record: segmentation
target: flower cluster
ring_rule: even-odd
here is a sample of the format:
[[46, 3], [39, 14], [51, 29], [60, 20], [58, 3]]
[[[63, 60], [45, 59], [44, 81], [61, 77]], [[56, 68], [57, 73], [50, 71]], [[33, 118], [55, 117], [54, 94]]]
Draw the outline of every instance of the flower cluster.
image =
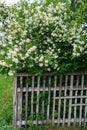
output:
[[83, 30], [82, 28], [78, 28], [80, 29], [77, 31], [75, 41], [73, 45], [73, 55], [78, 57], [79, 56], [82, 54], [83, 54], [87, 55], [87, 30]]
[[[78, 57], [83, 51], [86, 55], [87, 53], [87, 35], [86, 31], [83, 31], [80, 26], [79, 28], [76, 23], [72, 23], [71, 20], [71, 13], [68, 9], [65, 3], [58, 2], [55, 6], [53, 3], [47, 5], [35, 3], [31, 4], [25, 2], [21, 2], [17, 5], [14, 5], [8, 8], [7, 14], [3, 22], [0, 22], [0, 71], [3, 72], [10, 74], [8, 75], [13, 75], [14, 73], [21, 72], [39, 73], [44, 72], [60, 72], [69, 71], [69, 70], [72, 65], [72, 57]], [[0, 18], [3, 19], [3, 13], [0, 13]], [[3, 11], [5, 9], [4, 5], [3, 7]]]

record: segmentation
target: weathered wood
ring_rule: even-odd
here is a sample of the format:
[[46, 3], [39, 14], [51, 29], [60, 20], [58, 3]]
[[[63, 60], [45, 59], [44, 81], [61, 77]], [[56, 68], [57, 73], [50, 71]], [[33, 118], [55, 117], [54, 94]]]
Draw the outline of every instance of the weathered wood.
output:
[[[79, 125], [81, 128], [81, 121], [82, 113], [82, 109], [83, 97], [82, 99], [83, 94], [83, 90], [81, 90], [81, 97], [80, 102], [81, 106], [80, 104], [80, 108], [79, 121]], [[82, 75], [81, 82], [81, 88], [83, 88], [84, 84], [84, 75]]]
[[[77, 104], [78, 106], [77, 101], [77, 97], [76, 99], [75, 97], [75, 102], [74, 107], [75, 105], [74, 110], [74, 127], [76, 124], [76, 116], [77, 112], [76, 114], [77, 108]], [[77, 89], [78, 88], [79, 82], [79, 76], [77, 76], [77, 80], [76, 87]], [[76, 88], [75, 94], [76, 98], [77, 96], [77, 94], [78, 92]]]
[[[49, 124], [49, 120], [50, 108], [50, 102], [51, 90], [51, 76], [49, 76], [49, 81], [48, 94], [48, 100], [47, 113], [47, 121]], [[45, 89], [46, 91], [46, 88]]]
[[[64, 97], [63, 96], [59, 97], [55, 97], [56, 100], [63, 99], [73, 99], [77, 98], [78, 99], [83, 98], [81, 99], [87, 98], [87, 96], [81, 96], [83, 97], [79, 96], [68, 96]], [[71, 106], [70, 104], [69, 106]]]
[[[85, 72], [78, 72], [74, 73], [76, 72], [70, 73], [65, 73], [62, 75], [87, 75], [87, 71]], [[17, 77], [24, 76], [35, 76], [35, 74], [25, 73], [18, 73], [14, 75]], [[55, 74], [50, 73], [52, 74], [48, 73], [44, 73], [46, 74], [42, 74], [42, 76], [50, 76], [48, 75], [52, 76], [55, 76]], [[61, 76], [61, 74], [57, 74], [57, 76]]]
[[[14, 127], [19, 126], [25, 125], [26, 127], [30, 120], [28, 120], [28, 116], [32, 116], [34, 113], [34, 121], [31, 121], [35, 124], [42, 124], [52, 122], [53, 126], [56, 122], [59, 126], [62, 122], [63, 126], [66, 122], [67, 123], [69, 127], [72, 122], [75, 126], [77, 122], [78, 123], [80, 127], [83, 122], [85, 127], [86, 126], [87, 120], [87, 82], [86, 84], [87, 74], [85, 73], [75, 73], [71, 74], [67, 73], [69, 74], [53, 75], [47, 74], [39, 76], [37, 76], [30, 74], [25, 74], [19, 75], [21, 74], [15, 75], [18, 76], [14, 78]], [[41, 111], [43, 116], [39, 118], [38, 119], [38, 114], [41, 114]], [[25, 108], [24, 106], [22, 111], [23, 102], [25, 102]], [[27, 80], [30, 80], [29, 87]], [[25, 84], [23, 83], [25, 79], [27, 79]], [[20, 79], [19, 83], [18, 83], [17, 78]], [[43, 96], [44, 94], [46, 99], [43, 98]], [[30, 99], [28, 95], [28, 93], [30, 95]], [[23, 98], [25, 94], [25, 98], [23, 100]], [[35, 103], [37, 104], [34, 104], [34, 100], [35, 98]], [[79, 112], [79, 115], [76, 113]], [[42, 98], [41, 96], [40, 94], [42, 94]], [[66, 113], [67, 111], [67, 115], [66, 117]], [[25, 113], [25, 115], [21, 115]], [[27, 105], [30, 104], [30, 106]], [[77, 108], [78, 106], [79, 110]], [[84, 114], [82, 112], [84, 111]], [[83, 114], [84, 115], [84, 119], [83, 116]], [[80, 94], [81, 91], [81, 96]], [[73, 114], [72, 112], [73, 109]], [[22, 118], [23, 116], [23, 120]]]
[[54, 79], [54, 93], [53, 97], [54, 95], [53, 102], [53, 108], [52, 121], [52, 125], [54, 125], [54, 124], [55, 116], [54, 118], [55, 114], [54, 116], [55, 112], [55, 102], [56, 92], [57, 80], [57, 76], [55, 76]]
[[[61, 97], [60, 99], [61, 95], [62, 85], [62, 76], [61, 74], [60, 79], [59, 91], [59, 95], [58, 108], [58, 126], [60, 123], [60, 115], [61, 107], [60, 109], [61, 105]], [[55, 99], [56, 99], [56, 98], [55, 97]]]
[[[71, 110], [72, 98], [70, 98], [69, 103], [69, 107], [68, 120], [68, 126], [70, 126], [71, 120]], [[73, 75], [71, 75], [71, 77], [70, 81], [71, 79], [70, 84], [70, 89], [71, 87], [70, 93], [70, 97], [72, 97], [72, 93], [73, 83]]]
[[[72, 89], [69, 88], [69, 86], [67, 86], [67, 90], [72, 90], [72, 91], [75, 90], [75, 91], [82, 90], [87, 90], [86, 86], [83, 87], [85, 88], [81, 88], [81, 85], [80, 87], [79, 85], [77, 89], [75, 85]], [[30, 87], [28, 88], [28, 92], [31, 92], [32, 90], [32, 84], [30, 89]], [[38, 90], [36, 86], [34, 86], [34, 92], [37, 92]], [[45, 91], [49, 91], [49, 87], [45, 86]], [[26, 87], [23, 87], [23, 90], [21, 91], [26, 92]], [[59, 89], [59, 86], [56, 86], [56, 90], [59, 91], [60, 87]], [[50, 91], [53, 91], [54, 89], [54, 87], [52, 87], [51, 86]], [[66, 87], [62, 86], [61, 90], [65, 90], [65, 88]], [[20, 92], [20, 88], [17, 88], [17, 92]], [[43, 88], [39, 88], [40, 91], [43, 91]]]
[[[42, 116], [44, 119], [44, 115], [45, 103], [43, 99], [42, 104]], [[45, 95], [45, 75], [43, 78], [43, 95]], [[43, 120], [42, 118], [42, 122], [43, 124]]]
[[[22, 125], [25, 125], [26, 121], [24, 119], [22, 122]], [[54, 123], [57, 124], [58, 122], [57, 118], [56, 120], [55, 118]], [[38, 124], [42, 124], [42, 120], [40, 120], [39, 119]], [[35, 120], [34, 119], [33, 124], [36, 124], [38, 122]], [[72, 118], [71, 121], [72, 124], [74, 122], [74, 118]], [[63, 120], [64, 119], [60, 119], [60, 123], [62, 124]], [[68, 123], [68, 119], [65, 119], [65, 123]], [[46, 124], [47, 122], [47, 120], [44, 120], [43, 123]], [[76, 122], [79, 123], [79, 118], [78, 119], [77, 117]], [[82, 117], [81, 122], [84, 122], [84, 118], [83, 119]], [[17, 121], [17, 126], [19, 126], [19, 121]], [[28, 122], [29, 123], [31, 120], [28, 121]], [[86, 121], [87, 123], [87, 118]]]
[[23, 81], [23, 77], [21, 75], [20, 80], [20, 90], [21, 90], [18, 97], [20, 98], [18, 98], [19, 102], [18, 100], [19, 107], [19, 111], [18, 112], [19, 114], [18, 113], [19, 116], [19, 122], [20, 120], [19, 127], [23, 126], [22, 125], [22, 93], [23, 95], [22, 91]]
[[[85, 107], [84, 120], [84, 127], [86, 127], [87, 120], [86, 122], [87, 116], [87, 97], [85, 100]], [[87, 92], [86, 90], [86, 94], [87, 96]]]
[[31, 115], [32, 117], [34, 110], [33, 112], [33, 108], [34, 96], [34, 76], [32, 76], [32, 82], [31, 95]]
[[28, 119], [28, 77], [26, 77], [26, 97], [25, 101], [26, 99], [25, 106], [25, 119], [26, 121], [25, 126], [27, 129]]
[[39, 92], [40, 84], [40, 76], [38, 76], [37, 83], [37, 90], [38, 88], [37, 94], [37, 98], [36, 111], [36, 121], [37, 119], [36, 126], [38, 123], [38, 119], [39, 107], [39, 94], [40, 90]]
[[[63, 116], [63, 126], [65, 124], [65, 120], [66, 108], [66, 99], [64, 99], [64, 103]], [[66, 74], [65, 81], [65, 86], [64, 95], [66, 98], [67, 94], [67, 88], [68, 76]]]
[[[58, 120], [56, 118], [54, 122], [56, 125], [58, 122]], [[26, 125], [24, 124], [26, 123], [24, 119], [22, 122], [22, 125]], [[43, 120], [39, 120], [38, 123], [38, 124], [42, 124], [42, 121]], [[74, 121], [73, 117], [71, 120], [71, 123], [75, 122]], [[65, 119], [65, 123], [68, 123], [68, 119]], [[76, 122], [79, 123], [79, 118], [78, 119], [77, 117]], [[61, 125], [63, 121], [61, 118], [60, 121]], [[83, 119], [82, 117], [81, 122], [84, 122], [84, 118]], [[36, 120], [35, 121], [34, 119], [33, 124], [36, 124]], [[45, 124], [48, 122], [45, 120], [43, 122]], [[19, 121], [17, 121], [17, 126], [19, 126]], [[29, 119], [28, 124], [30, 121]], [[86, 121], [87, 123], [87, 118]]]

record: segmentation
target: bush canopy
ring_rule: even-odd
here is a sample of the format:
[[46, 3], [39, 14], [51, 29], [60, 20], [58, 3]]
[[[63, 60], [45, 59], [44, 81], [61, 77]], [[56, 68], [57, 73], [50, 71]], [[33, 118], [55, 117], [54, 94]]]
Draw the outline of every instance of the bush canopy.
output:
[[61, 2], [57, 2], [55, 3], [51, 2], [48, 4], [39, 2], [34, 2], [31, 4], [27, 1], [22, 1], [17, 4], [11, 5], [13, 6], [8, 6], [2, 3], [2, 5], [0, 2], [0, 72], [2, 73], [6, 73], [10, 75], [12, 75], [19, 72], [25, 72], [37, 74], [40, 74], [48, 72], [51, 73], [61, 73], [65, 72], [82, 71], [86, 71], [87, 69], [87, 30], [82, 28], [82, 24], [78, 23], [76, 19], [72, 19], [73, 12], [72, 11], [70, 7], [70, 4]]

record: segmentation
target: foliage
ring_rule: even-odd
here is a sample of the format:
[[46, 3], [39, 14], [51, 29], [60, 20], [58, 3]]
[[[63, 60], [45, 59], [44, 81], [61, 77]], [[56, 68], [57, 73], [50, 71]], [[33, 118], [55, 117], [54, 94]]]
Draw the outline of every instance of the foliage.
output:
[[5, 120], [4, 119], [0, 117], [0, 130], [20, 130], [18, 129], [14, 129], [12, 125], [11, 124], [7, 124]]
[[12, 102], [13, 98], [12, 99], [13, 95], [12, 93], [14, 92], [12, 92], [13, 90], [13, 78], [9, 77], [4, 76], [6, 75], [1, 76], [3, 75], [0, 75], [0, 117], [4, 117], [3, 118], [6, 122], [11, 123], [12, 121], [13, 116], [12, 118], [13, 112], [13, 100]]
[[[47, 72], [57, 73], [58, 72], [64, 72], [78, 70], [82, 70], [80, 69], [86, 70], [86, 65], [83, 65], [86, 63], [87, 59], [87, 30], [83, 30], [81, 24], [78, 24], [78, 20], [74, 19], [71, 19], [73, 15], [73, 13], [70, 7], [70, 4], [59, 2], [51, 2], [48, 4], [37, 2], [36, 1], [31, 4], [27, 1], [22, 1], [17, 4], [9, 7], [9, 6], [2, 4], [0, 4], [1, 11], [0, 14], [0, 19], [1, 23], [0, 30], [1, 34], [0, 35], [0, 72], [8, 73], [9, 75], [13, 75], [14, 73], [21, 72], [28, 72], [32, 73], [39, 74]], [[82, 63], [82, 67], [77, 63]]]

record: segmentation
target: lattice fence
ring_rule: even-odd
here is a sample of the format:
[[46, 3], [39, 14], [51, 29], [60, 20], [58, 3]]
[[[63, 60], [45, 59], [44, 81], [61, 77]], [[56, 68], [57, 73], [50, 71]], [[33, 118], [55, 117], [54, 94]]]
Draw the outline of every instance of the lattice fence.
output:
[[79, 126], [84, 125], [85, 126], [87, 122], [87, 73], [73, 73], [73, 74], [53, 75], [45, 74], [41, 76], [37, 76], [29, 74], [17, 74], [14, 79], [14, 125], [15, 127], [24, 125], [26, 126], [30, 123], [36, 124], [52, 123], [53, 125], [56, 124], [61, 124], [63, 125], [68, 124], [69, 127], [72, 122], [75, 125], [79, 124]]

